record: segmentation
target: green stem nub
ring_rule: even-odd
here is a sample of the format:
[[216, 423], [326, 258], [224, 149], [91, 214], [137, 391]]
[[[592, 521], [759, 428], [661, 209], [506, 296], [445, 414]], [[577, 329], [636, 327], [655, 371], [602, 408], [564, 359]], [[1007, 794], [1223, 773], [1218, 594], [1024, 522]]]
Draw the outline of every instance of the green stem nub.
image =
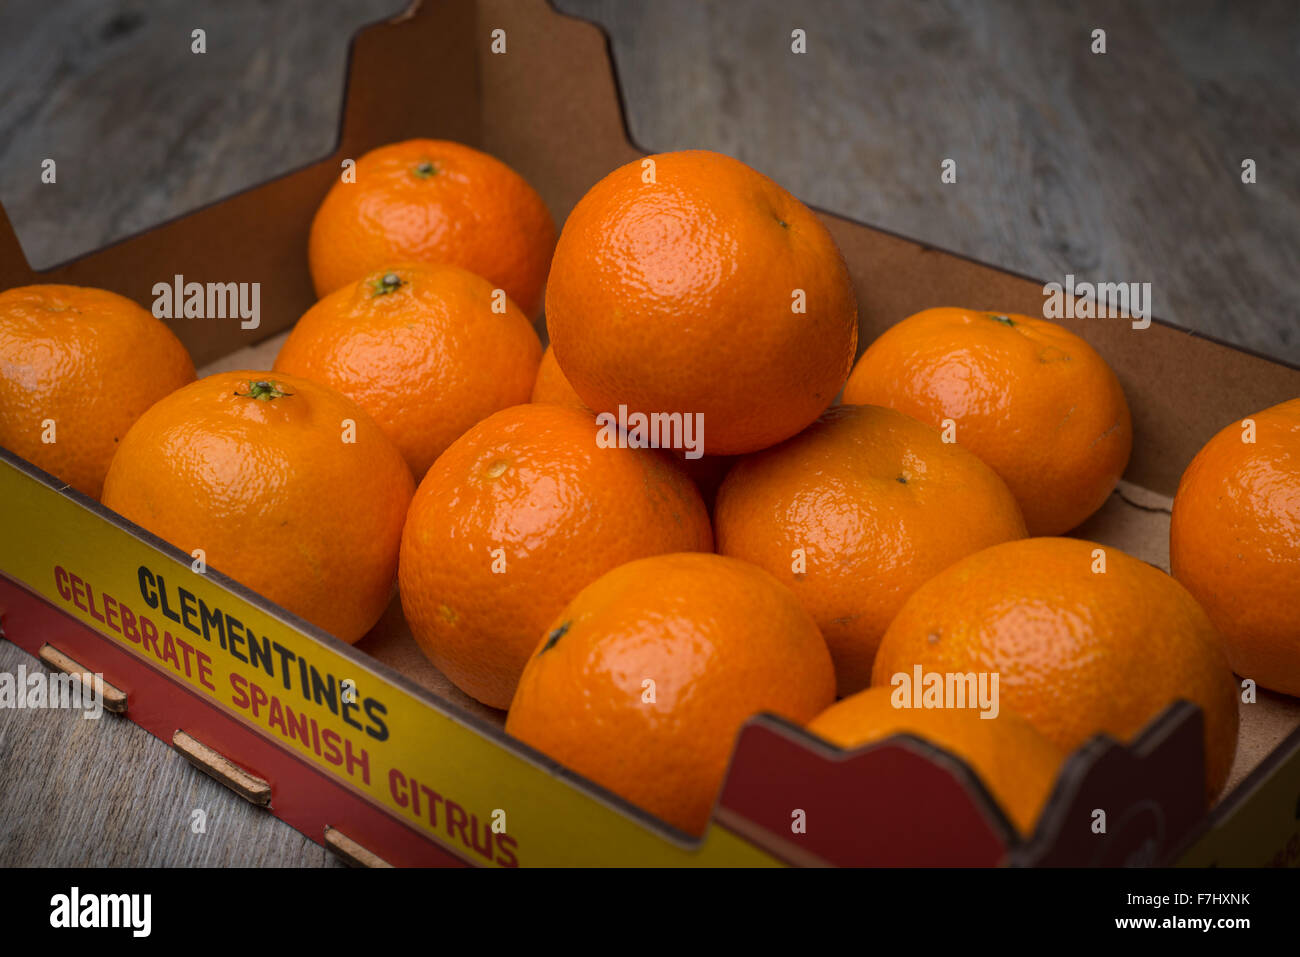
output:
[[988, 314], [990, 318], [1008, 326], [1014, 326], [1016, 323], [1007, 316], [996, 314]]
[[249, 381], [249, 391], [245, 393], [236, 391], [234, 395], [242, 397], [249, 397], [257, 400], [270, 401], [275, 399], [293, 395], [293, 393], [282, 391], [274, 382], [267, 380]]
[[404, 284], [402, 279], [396, 273], [390, 272], [385, 274], [372, 284], [372, 291], [374, 296], [385, 295], [393, 292], [400, 288]]
[[424, 160], [415, 166], [413, 171], [419, 178], [426, 179], [437, 174], [438, 170], [434, 163], [428, 160]]

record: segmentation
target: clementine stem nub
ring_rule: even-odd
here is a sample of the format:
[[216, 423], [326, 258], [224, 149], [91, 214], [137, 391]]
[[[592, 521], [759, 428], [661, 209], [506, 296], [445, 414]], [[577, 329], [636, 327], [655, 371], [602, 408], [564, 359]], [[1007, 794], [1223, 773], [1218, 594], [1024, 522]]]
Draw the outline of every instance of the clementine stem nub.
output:
[[249, 391], [245, 393], [236, 391], [235, 395], [264, 401], [268, 401], [293, 395], [293, 393], [282, 391], [274, 382], [267, 380], [260, 380], [255, 382], [249, 381]]
[[395, 273], [390, 272], [384, 274], [381, 278], [375, 281], [372, 285], [372, 295], [375, 296], [385, 295], [395, 291], [405, 284], [402, 279]]

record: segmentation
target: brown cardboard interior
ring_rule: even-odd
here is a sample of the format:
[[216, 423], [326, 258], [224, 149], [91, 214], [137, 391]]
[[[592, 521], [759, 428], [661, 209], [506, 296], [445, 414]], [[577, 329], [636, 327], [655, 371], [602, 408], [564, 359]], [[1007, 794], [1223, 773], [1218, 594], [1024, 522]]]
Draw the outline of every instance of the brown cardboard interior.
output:
[[[35, 282], [61, 282], [110, 288], [149, 306], [153, 284], [179, 273], [194, 281], [253, 281], [262, 283], [263, 322], [258, 330], [241, 330], [237, 321], [177, 320], [170, 322], [205, 372], [237, 368], [269, 368], [285, 331], [314, 300], [306, 265], [307, 234], [312, 215], [343, 161], [384, 143], [420, 135], [454, 139], [480, 146], [514, 166], [542, 193], [558, 223], [592, 183], [616, 166], [643, 155], [628, 141], [604, 35], [591, 25], [557, 14], [540, 0], [427, 0], [400, 20], [366, 29], [353, 44], [348, 93], [339, 147], [330, 157], [111, 247], [38, 275], [27, 266], [7, 218], [0, 208], [0, 289]], [[1134, 452], [1121, 489], [1077, 534], [1124, 550], [1167, 569], [1168, 509], [1179, 475], [1201, 445], [1227, 423], [1300, 394], [1300, 371], [1158, 323], [1140, 331], [1123, 319], [1066, 321], [1110, 362], [1122, 382], [1134, 416]], [[1042, 314], [1042, 284], [824, 213], [849, 265], [860, 303], [860, 349], [891, 324], [924, 307], [962, 305], [1014, 313]], [[414, 645], [396, 604], [358, 647], [467, 710], [500, 722], [502, 715], [465, 697], [428, 663]], [[1235, 784], [1300, 721], [1300, 701], [1262, 693], [1260, 705], [1242, 706], [1242, 743], [1231, 779]], [[490, 33], [506, 30], [507, 54], [489, 53]]]

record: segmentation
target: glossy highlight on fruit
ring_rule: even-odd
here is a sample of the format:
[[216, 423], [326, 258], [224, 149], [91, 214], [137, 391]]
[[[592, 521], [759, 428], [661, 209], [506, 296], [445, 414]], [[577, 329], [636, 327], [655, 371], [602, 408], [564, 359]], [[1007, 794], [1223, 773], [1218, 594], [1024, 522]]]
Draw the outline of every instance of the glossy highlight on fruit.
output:
[[1002, 477], [1017, 498], [1031, 536], [1057, 535], [1075, 528], [1104, 504], [1126, 467], [1132, 444], [1132, 423], [1123, 391], [1113, 371], [1086, 341], [1058, 324], [1027, 316], [954, 308], [923, 310], [893, 326], [871, 344], [856, 365], [844, 390], [843, 403], [886, 405], [940, 429], [950, 422], [957, 442], [978, 455]]
[[759, 568], [737, 560], [709, 554], [669, 554], [633, 561], [608, 572], [582, 590], [552, 621], [546, 634], [532, 650], [507, 717], [507, 732], [686, 832], [697, 835], [705, 829], [739, 729], [749, 717], [767, 711], [802, 724], [831, 704], [835, 695], [831, 661], [815, 624], [790, 592]]
[[1168, 574], [1117, 549], [1073, 538], [1033, 538], [996, 545], [958, 561], [914, 591], [885, 633], [874, 664], [872, 685], [887, 686], [895, 674], [911, 673], [918, 664], [926, 673], [998, 673], [1001, 705], [1020, 714], [1060, 748], [1070, 752], [1098, 733], [1106, 733], [1126, 743], [1180, 697], [1200, 706], [1205, 716], [1206, 794], [1211, 798], [1223, 790], [1236, 752], [1238, 723], [1236, 687], [1217, 630], [1187, 590]]
[[957, 560], [993, 544], [1024, 537], [1025, 526], [1014, 497], [996, 473], [965, 448], [944, 442], [939, 432], [899, 412], [875, 406], [838, 406], [827, 411], [813, 425], [785, 443], [744, 458], [732, 467], [718, 495], [714, 518], [718, 552], [758, 564], [791, 589], [817, 621], [835, 660], [839, 695], [851, 694], [870, 684], [872, 662], [883, 633], [905, 600], [917, 587]]
[[327, 295], [299, 319], [275, 360], [274, 370], [326, 384], [360, 404], [401, 450], [416, 479], [421, 478], [439, 454], [472, 425], [496, 411], [528, 401], [541, 355], [541, 343], [531, 323], [509, 299], [495, 296], [491, 283], [457, 266], [416, 264], [387, 267]]
[[830, 233], [809, 209], [766, 176], [725, 155], [696, 150], [660, 154], [619, 167], [591, 188], [567, 218], [554, 254], [546, 301], [547, 324], [557, 361], [575, 391], [590, 408], [610, 412], [625, 404], [630, 413], [701, 413], [705, 424], [705, 452], [713, 455], [753, 452], [789, 437], [813, 421], [836, 398], [851, 368], [857, 337], [856, 298], [847, 267]]
[[1225, 639], [1229, 660], [1235, 672], [1271, 690], [1300, 697], [1300, 401], [1297, 397], [1226, 426], [1203, 447], [1183, 474], [1172, 509], [1170, 552], [1172, 573], [1198, 600]]
[[508, 706], [525, 663], [553, 617], [580, 590], [608, 570], [634, 559], [667, 552], [712, 550], [712, 535], [704, 503], [689, 479], [668, 453], [649, 449], [598, 447], [596, 418], [589, 412], [551, 404], [528, 404], [501, 411], [472, 427], [438, 459], [422, 481], [411, 506], [403, 535], [399, 576], [403, 609], [415, 639], [430, 661], [465, 693], [496, 709]]
[[554, 222], [542, 198], [518, 173], [492, 156], [459, 143], [444, 140], [414, 139], [375, 148], [356, 161], [355, 182], [335, 182], [314, 217], [309, 238], [309, 263], [318, 298], [376, 271], [401, 263], [452, 264], [474, 272], [505, 292], [531, 320], [538, 312], [556, 237]]
[[128, 298], [101, 289], [63, 285], [35, 285], [0, 291], [0, 444], [86, 495], [99, 499], [110, 461], [131, 424], [155, 402], [194, 380], [196, 371], [187, 350], [166, 325]]
[[159, 401], [131, 427], [114, 458], [104, 485], [103, 504], [188, 554], [202, 548], [205, 563], [342, 640], [355, 643], [378, 621], [392, 594], [402, 525], [415, 484], [399, 451], [360, 407], [327, 387], [297, 377], [259, 371], [236, 371], [207, 376]]

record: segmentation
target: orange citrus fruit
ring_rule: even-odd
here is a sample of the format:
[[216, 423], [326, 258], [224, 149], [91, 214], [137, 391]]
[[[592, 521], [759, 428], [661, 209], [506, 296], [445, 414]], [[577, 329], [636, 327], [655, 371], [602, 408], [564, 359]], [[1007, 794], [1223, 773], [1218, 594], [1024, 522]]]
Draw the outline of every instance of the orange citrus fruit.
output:
[[733, 456], [711, 455], [703, 455], [697, 458], [689, 458], [674, 449], [674, 456], [700, 492], [706, 506], [712, 515], [719, 489], [737, 458]]
[[554, 620], [544, 638], [532, 649], [506, 720], [507, 732], [684, 831], [697, 835], [706, 828], [740, 726], [752, 715], [766, 710], [802, 724], [833, 702], [834, 677], [830, 658], [814, 623], [788, 590], [756, 566], [716, 555], [670, 554], [633, 561], [610, 571], [582, 590]]
[[807, 725], [808, 730], [844, 749], [856, 749], [880, 742], [896, 734], [909, 734], [923, 739], [962, 760], [974, 771], [1023, 837], [1031, 835], [1054, 786], [1065, 755], [1030, 723], [1013, 712], [1001, 708], [993, 718], [982, 718], [979, 710], [971, 708], [920, 708], [897, 705], [898, 692], [887, 687], [872, 687], [837, 702]]
[[734, 159], [704, 150], [661, 154], [623, 166], [602, 179], [579, 202], [566, 221], [555, 252], [546, 300], [547, 322], [556, 359], [579, 396], [592, 409], [613, 411], [624, 404], [631, 413], [702, 413], [707, 454], [752, 452], [793, 435], [816, 418], [836, 397], [851, 367], [857, 336], [856, 299], [847, 268], [829, 232], [809, 209], [771, 180]]
[[712, 538], [707, 513], [696, 489], [668, 455], [649, 449], [598, 447], [596, 418], [590, 413], [556, 405], [528, 403], [494, 414], [467, 431], [434, 463], [416, 492], [403, 535], [399, 576], [402, 604], [415, 639], [434, 665], [467, 694], [492, 707], [506, 708], [531, 651], [554, 615], [586, 585], [611, 568], [636, 558], [672, 551], [711, 550]]
[[507, 294], [531, 318], [537, 314], [556, 237], [554, 222], [542, 198], [519, 174], [492, 156], [459, 143], [427, 139], [414, 139], [380, 147], [363, 155], [355, 164], [355, 182], [335, 182], [312, 221], [309, 243], [310, 267], [318, 298], [392, 264], [412, 262], [456, 264], [483, 277]]
[[1178, 698], [1190, 700], [1204, 711], [1207, 789], [1212, 797], [1223, 788], [1235, 756], [1238, 722], [1235, 686], [1218, 633], [1196, 601], [1173, 577], [1120, 551], [1077, 539], [1036, 538], [996, 545], [959, 561], [914, 591], [885, 633], [874, 664], [873, 685], [888, 685], [897, 674], [929, 673], [998, 674], [1000, 705], [1022, 715], [1059, 747], [1070, 752], [1100, 732], [1127, 742]]
[[132, 301], [106, 290], [63, 285], [35, 285], [0, 291], [0, 444], [91, 498], [98, 498], [112, 457], [131, 424], [155, 402], [195, 379], [195, 368], [185, 347], [163, 323]]
[[[548, 346], [543, 354], [531, 396], [531, 402], [566, 405], [581, 409], [589, 409], [573, 389], [555, 359], [553, 350]], [[669, 449], [699, 490], [707, 507], [711, 510], [719, 487], [735, 458], [727, 456], [705, 455], [691, 458], [681, 449]]]
[[1106, 362], [1081, 338], [1057, 324], [1035, 318], [955, 308], [935, 308], [915, 314], [885, 331], [861, 356], [844, 390], [844, 403], [886, 405], [940, 428], [950, 419], [957, 443], [969, 448], [999, 473], [1019, 501], [1030, 535], [1057, 535], [1076, 527], [1104, 504], [1127, 465], [1132, 442], [1131, 416], [1120, 383]]
[[530, 321], [503, 296], [494, 297], [491, 283], [457, 266], [404, 265], [387, 268], [332, 292], [307, 311], [294, 327], [275, 361], [274, 371], [311, 379], [336, 389], [364, 408], [400, 449], [417, 480], [456, 438], [472, 425], [498, 410], [528, 401], [541, 355], [541, 343]]
[[965, 448], [944, 442], [937, 431], [896, 411], [874, 406], [840, 406], [829, 410], [807, 430], [777, 446], [744, 458], [733, 466], [718, 495], [714, 519], [718, 552], [759, 564], [791, 589], [817, 621], [835, 661], [839, 694], [850, 694], [869, 685], [875, 649], [893, 617], [913, 590], [950, 564], [987, 546], [1025, 536], [1025, 526], [1014, 498], [996, 473]]
[[1172, 572], [1198, 600], [1225, 639], [1229, 661], [1237, 673], [1275, 691], [1300, 697], [1300, 401], [1300, 397], [1270, 408], [1224, 428], [1202, 448], [1183, 475], [1173, 504], [1170, 553]]
[[555, 359], [553, 348], [547, 346], [541, 357], [531, 394], [530, 401], [537, 403], [545, 403], [566, 405], [585, 410], [587, 406], [573, 389]]
[[345, 642], [356, 642], [377, 621], [391, 598], [403, 521], [415, 484], [399, 451], [360, 407], [327, 387], [292, 376], [239, 370], [205, 377], [158, 402], [135, 423], [121, 443], [105, 482], [103, 504], [185, 552], [201, 549], [205, 563]]

